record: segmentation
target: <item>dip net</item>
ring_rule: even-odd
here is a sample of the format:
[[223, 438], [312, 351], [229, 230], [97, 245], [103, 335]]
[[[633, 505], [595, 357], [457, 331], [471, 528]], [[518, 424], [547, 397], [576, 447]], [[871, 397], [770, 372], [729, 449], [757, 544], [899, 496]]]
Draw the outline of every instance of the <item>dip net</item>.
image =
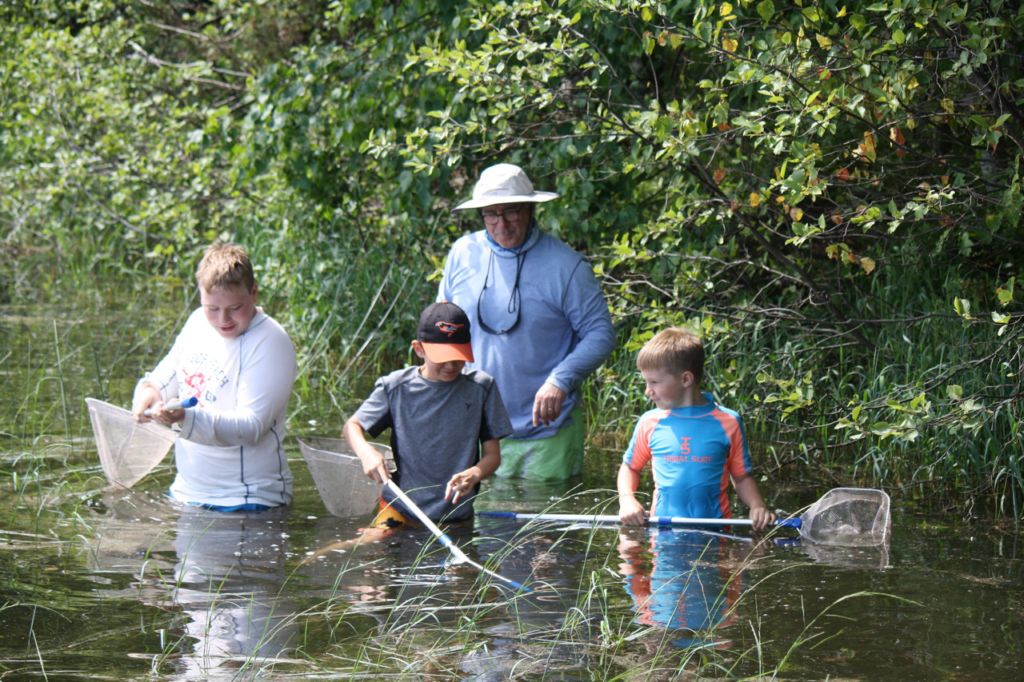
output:
[[[326, 508], [332, 515], [344, 518], [365, 515], [375, 510], [380, 500], [383, 484], [375, 483], [365, 475], [361, 462], [344, 439], [310, 437], [298, 439], [301, 452]], [[390, 448], [383, 444], [369, 443], [383, 455], [390, 471], [394, 472], [396, 468]]]
[[889, 542], [891, 529], [890, 504], [889, 496], [881, 490], [854, 488], [837, 488], [828, 492], [803, 514], [800, 532], [803, 539], [819, 544], [828, 545], [861, 546], [881, 545]]
[[102, 401], [85, 398], [94, 432], [101, 465], [111, 485], [129, 488], [159, 464], [175, 441], [176, 433], [170, 429], [151, 422], [142, 424], [136, 422], [131, 412]]

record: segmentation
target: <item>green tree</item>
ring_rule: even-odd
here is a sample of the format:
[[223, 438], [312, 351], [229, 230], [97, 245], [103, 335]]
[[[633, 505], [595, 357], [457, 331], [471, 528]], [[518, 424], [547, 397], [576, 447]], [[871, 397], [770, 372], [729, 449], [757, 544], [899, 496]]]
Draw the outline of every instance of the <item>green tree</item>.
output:
[[[853, 475], [907, 485], [932, 480], [955, 491], [996, 491], [1011, 509], [1021, 510], [1024, 479], [1011, 454], [1019, 441], [1021, 356], [1020, 263], [1023, 255], [1019, 164], [1024, 140], [1022, 10], [1008, 2], [952, 4], [921, 0], [831, 2], [586, 0], [446, 3], [361, 0], [130, 4], [83, 0], [77, 4], [5, 4], [0, 83], [0, 216], [8, 244], [51, 244], [89, 271], [116, 261], [130, 267], [187, 253], [220, 233], [244, 240], [257, 251], [265, 280], [289, 297], [294, 322], [306, 331], [305, 353], [339, 371], [369, 346], [371, 359], [402, 353], [399, 332], [427, 297], [450, 240], [476, 225], [474, 217], [446, 211], [467, 195], [481, 169], [500, 160], [521, 164], [541, 187], [564, 195], [540, 214], [544, 228], [593, 256], [629, 343], [596, 384], [607, 395], [623, 395], [635, 345], [664, 324], [689, 324], [702, 330], [711, 349], [713, 388], [746, 413], [764, 452], [776, 461], [846, 466]], [[87, 236], [106, 244], [89, 250]]]

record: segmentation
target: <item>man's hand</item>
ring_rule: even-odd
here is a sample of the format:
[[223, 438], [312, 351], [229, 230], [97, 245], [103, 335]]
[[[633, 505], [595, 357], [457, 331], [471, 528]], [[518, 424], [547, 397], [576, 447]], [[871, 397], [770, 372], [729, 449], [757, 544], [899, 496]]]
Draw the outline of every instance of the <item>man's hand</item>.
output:
[[566, 392], [550, 383], [544, 383], [536, 394], [533, 409], [533, 424], [536, 428], [542, 424], [546, 426], [557, 419], [561, 413], [563, 404], [567, 396]]

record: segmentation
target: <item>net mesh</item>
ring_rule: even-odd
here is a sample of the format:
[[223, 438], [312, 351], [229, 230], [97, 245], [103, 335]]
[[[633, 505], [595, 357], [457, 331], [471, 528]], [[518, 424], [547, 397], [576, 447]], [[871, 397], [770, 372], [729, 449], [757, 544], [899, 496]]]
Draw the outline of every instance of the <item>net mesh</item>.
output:
[[[375, 483], [365, 475], [361, 462], [343, 438], [298, 438], [301, 452], [324, 504], [330, 514], [345, 518], [368, 514], [380, 499], [383, 485]], [[382, 444], [370, 443], [384, 456], [389, 468], [393, 472], [395, 468], [390, 448]]]
[[806, 540], [823, 545], [866, 546], [885, 544], [889, 540], [891, 525], [889, 496], [881, 490], [854, 488], [838, 488], [830, 491], [814, 504], [802, 516], [801, 537]]
[[102, 401], [86, 398], [87, 405], [95, 436], [101, 465], [111, 485], [129, 488], [153, 469], [164, 457], [175, 441], [177, 435], [171, 429], [152, 423], [138, 424], [131, 412]]

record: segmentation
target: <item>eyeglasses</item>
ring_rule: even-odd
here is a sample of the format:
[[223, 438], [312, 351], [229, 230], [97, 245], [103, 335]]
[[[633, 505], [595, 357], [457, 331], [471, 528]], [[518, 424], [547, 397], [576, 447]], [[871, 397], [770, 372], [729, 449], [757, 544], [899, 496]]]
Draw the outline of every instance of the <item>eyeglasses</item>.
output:
[[523, 208], [522, 206], [516, 206], [518, 207], [509, 208], [499, 213], [493, 212], [480, 212], [486, 225], [496, 225], [498, 221], [499, 216], [504, 218], [506, 222], [512, 222], [517, 220]]

